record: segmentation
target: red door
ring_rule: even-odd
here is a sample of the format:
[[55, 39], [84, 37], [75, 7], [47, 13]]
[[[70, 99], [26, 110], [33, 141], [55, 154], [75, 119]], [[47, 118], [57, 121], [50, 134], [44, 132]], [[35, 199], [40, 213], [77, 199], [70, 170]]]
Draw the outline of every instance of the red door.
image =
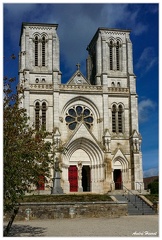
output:
[[45, 190], [45, 186], [44, 185], [45, 181], [45, 177], [42, 175], [40, 175], [39, 178], [37, 189], [38, 190]]
[[69, 169], [68, 173], [68, 177], [70, 185], [70, 192], [77, 192], [78, 190], [78, 170], [76, 166], [70, 166]]

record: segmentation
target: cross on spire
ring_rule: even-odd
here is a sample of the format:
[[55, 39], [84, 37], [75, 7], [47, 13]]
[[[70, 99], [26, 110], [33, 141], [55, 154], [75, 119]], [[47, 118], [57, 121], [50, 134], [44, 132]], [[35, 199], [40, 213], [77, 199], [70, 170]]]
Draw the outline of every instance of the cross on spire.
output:
[[80, 70], [80, 64], [78, 63], [75, 65], [77, 66], [77, 70]]

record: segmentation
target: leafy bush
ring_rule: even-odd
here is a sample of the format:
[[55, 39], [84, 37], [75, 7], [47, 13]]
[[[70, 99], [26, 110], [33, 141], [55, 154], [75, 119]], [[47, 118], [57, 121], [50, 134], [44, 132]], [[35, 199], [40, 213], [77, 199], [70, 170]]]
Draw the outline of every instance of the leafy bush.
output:
[[152, 182], [153, 183], [148, 184], [148, 189], [150, 189], [151, 194], [159, 194], [159, 183], [158, 179], [157, 179]]

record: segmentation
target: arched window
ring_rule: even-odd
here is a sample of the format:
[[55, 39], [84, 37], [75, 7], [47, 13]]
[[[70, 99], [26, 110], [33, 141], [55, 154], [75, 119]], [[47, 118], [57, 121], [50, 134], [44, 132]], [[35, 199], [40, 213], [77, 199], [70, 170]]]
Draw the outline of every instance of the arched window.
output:
[[36, 35], [35, 40], [35, 66], [38, 66], [38, 38]]
[[117, 82], [117, 87], [120, 87], [120, 82]]
[[45, 130], [46, 130], [46, 113], [47, 107], [46, 109], [46, 104], [44, 101], [42, 104], [42, 129]]
[[120, 61], [119, 48], [119, 41], [117, 41], [116, 50], [116, 69], [119, 70], [120, 70]]
[[36, 102], [35, 107], [35, 129], [38, 130], [39, 130], [40, 120], [40, 106], [39, 102]]
[[116, 105], [113, 105], [112, 108], [112, 132], [116, 132], [117, 131], [116, 124], [116, 114], [117, 112]]
[[42, 40], [42, 66], [45, 66], [45, 38], [43, 35]]
[[37, 77], [35, 81], [37, 83], [39, 83], [39, 79]]
[[115, 133], [123, 133], [123, 108], [121, 104], [120, 104], [117, 109], [117, 106], [114, 104], [113, 103], [112, 110], [112, 132]]
[[122, 105], [119, 105], [118, 110], [118, 132], [121, 133], [123, 132], [123, 125], [122, 116], [123, 110]]
[[110, 41], [109, 51], [110, 61], [110, 70], [113, 70], [113, 43], [114, 42]]

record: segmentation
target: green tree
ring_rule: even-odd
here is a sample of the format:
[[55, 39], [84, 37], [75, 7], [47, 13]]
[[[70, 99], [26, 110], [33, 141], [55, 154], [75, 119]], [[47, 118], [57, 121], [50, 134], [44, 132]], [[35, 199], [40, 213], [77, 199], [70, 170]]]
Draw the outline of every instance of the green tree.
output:
[[156, 179], [152, 182], [153, 183], [148, 184], [148, 189], [150, 189], [151, 194], [159, 194], [159, 182], [158, 178]]
[[[51, 143], [45, 140], [45, 139], [49, 133], [42, 130], [36, 132], [35, 129], [29, 126], [29, 118], [24, 108], [20, 108], [20, 103], [22, 99], [23, 95], [23, 90], [20, 86], [19, 90], [14, 94], [12, 87], [15, 82], [15, 78], [10, 78], [4, 77], [3, 119], [4, 126], [3, 131], [3, 154], [4, 160], [3, 158], [4, 167], [3, 165], [4, 187], [4, 213], [17, 213], [19, 200], [24, 196], [25, 192], [29, 191], [31, 184], [37, 185], [40, 180], [40, 176], [44, 176], [46, 181], [46, 179], [51, 176], [49, 170], [52, 163], [52, 158], [48, 156], [51, 151]], [[4, 235], [8, 235], [6, 230]], [[20, 97], [20, 91], [22, 97]]]

